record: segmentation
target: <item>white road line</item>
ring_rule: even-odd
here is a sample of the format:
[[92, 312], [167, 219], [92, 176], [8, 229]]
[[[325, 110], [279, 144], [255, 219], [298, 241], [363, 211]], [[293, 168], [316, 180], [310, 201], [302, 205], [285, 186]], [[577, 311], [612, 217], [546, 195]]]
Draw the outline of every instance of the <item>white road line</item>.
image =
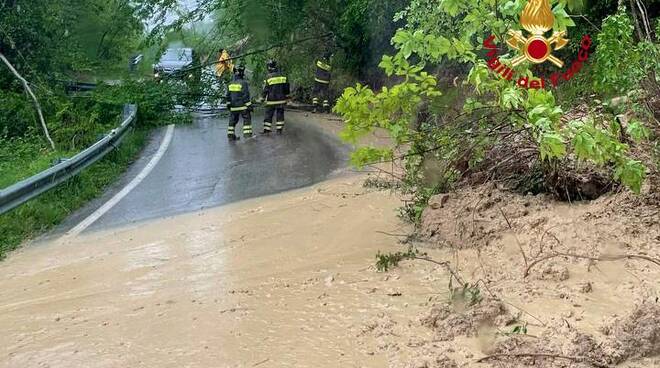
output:
[[137, 176], [125, 187], [102, 206], [72, 229], [66, 233], [65, 238], [73, 237], [77, 236], [95, 222], [116, 205], [143, 181], [152, 171], [164, 155], [168, 148], [171, 142], [174, 130], [174, 125], [169, 125], [165, 135], [158, 150], [151, 160]]

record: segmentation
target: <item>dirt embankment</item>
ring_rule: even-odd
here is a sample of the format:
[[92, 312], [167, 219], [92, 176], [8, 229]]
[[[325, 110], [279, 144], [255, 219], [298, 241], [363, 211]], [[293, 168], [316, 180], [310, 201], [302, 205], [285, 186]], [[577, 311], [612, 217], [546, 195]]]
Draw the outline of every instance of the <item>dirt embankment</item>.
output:
[[[406, 367], [643, 367], [660, 367], [660, 240], [660, 215], [658, 203], [653, 193], [640, 197], [621, 193], [606, 196], [593, 202], [561, 203], [543, 195], [520, 196], [503, 191], [491, 184], [434, 197], [423, 216], [421, 234], [424, 242], [415, 244], [437, 261], [446, 261], [468, 283], [472, 299], [470, 305], [456, 302], [455, 295], [431, 303], [427, 313], [420, 315], [418, 323], [432, 331], [432, 338], [423, 340], [409, 355], [416, 356]], [[431, 275], [445, 272], [434, 267], [419, 266]]]

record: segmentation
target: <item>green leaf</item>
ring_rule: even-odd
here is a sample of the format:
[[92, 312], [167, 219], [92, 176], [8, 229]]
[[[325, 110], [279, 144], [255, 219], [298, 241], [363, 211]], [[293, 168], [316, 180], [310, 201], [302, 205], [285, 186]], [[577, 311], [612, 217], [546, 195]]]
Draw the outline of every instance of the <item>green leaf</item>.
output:
[[517, 109], [521, 106], [523, 99], [522, 95], [522, 91], [519, 87], [512, 86], [505, 89], [502, 93], [501, 102], [501, 106], [507, 109]]
[[644, 126], [642, 122], [636, 119], [632, 119], [628, 124], [626, 129], [627, 134], [636, 142], [640, 142], [650, 137], [650, 130]]
[[441, 6], [442, 6], [446, 13], [447, 12], [450, 16], [454, 17], [458, 15], [460, 13], [461, 9], [461, 5], [463, 4], [463, 0], [442, 0]]
[[541, 157], [543, 160], [563, 157], [566, 153], [566, 147], [563, 140], [562, 136], [557, 133], [544, 133], [541, 140], [540, 145]]
[[394, 68], [395, 68], [392, 60], [392, 56], [384, 55], [382, 58], [381, 62], [379, 63], [379, 67], [383, 69], [388, 76], [392, 76], [394, 73]]
[[589, 133], [582, 131], [575, 135], [573, 141], [574, 151], [578, 158], [586, 160], [589, 159], [595, 159], [594, 155], [595, 151], [594, 148], [596, 144], [594, 138]]
[[393, 153], [391, 149], [387, 148], [362, 147], [352, 153], [350, 158], [352, 165], [358, 168], [362, 168], [367, 165], [385, 161], [389, 160], [393, 157]]
[[625, 185], [634, 192], [638, 194], [641, 192], [641, 186], [645, 176], [646, 170], [645, 166], [641, 162], [634, 160], [629, 159], [624, 161], [621, 165], [617, 166], [615, 173], [615, 177], [621, 181]]
[[566, 31], [568, 27], [575, 27], [575, 24], [571, 17], [568, 14], [564, 8], [564, 5], [560, 3], [554, 7], [553, 11], [555, 19], [554, 25], [553, 27], [555, 31]]

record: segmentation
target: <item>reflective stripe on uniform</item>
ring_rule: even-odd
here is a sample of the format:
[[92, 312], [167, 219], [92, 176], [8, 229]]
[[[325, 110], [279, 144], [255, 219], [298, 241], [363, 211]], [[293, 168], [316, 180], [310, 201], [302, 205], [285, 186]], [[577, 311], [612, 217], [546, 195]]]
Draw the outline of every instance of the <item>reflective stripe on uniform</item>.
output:
[[228, 88], [230, 92], [238, 92], [242, 91], [242, 85], [240, 84], [229, 84]]
[[276, 77], [270, 78], [267, 80], [267, 84], [270, 85], [283, 84], [287, 83], [287, 78], [283, 76], [279, 76], [281, 77]]
[[241, 107], [231, 107], [230, 110], [232, 112], [236, 112], [243, 111], [247, 110], [248, 107], [247, 106], [243, 106]]
[[266, 101], [266, 105], [278, 105], [285, 104], [288, 102], [285, 100], [281, 100], [279, 101]]
[[282, 129], [285, 124], [285, 122], [281, 121], [283, 122], [278, 122], [276, 123], [277, 129]]
[[272, 124], [269, 122], [264, 122], [264, 130], [267, 131], [271, 131], [272, 129]]
[[317, 61], [317, 67], [318, 67], [326, 71], [331, 71], [331, 66], [321, 61]]
[[251, 134], [252, 132], [252, 127], [250, 126], [244, 126], [243, 129], [243, 133], [246, 134]]
[[316, 82], [324, 84], [328, 84], [331, 82], [329, 81], [323, 80], [318, 78], [317, 76], [315, 79]]
[[326, 107], [330, 106], [329, 105], [329, 101], [328, 100], [324, 100], [323, 102], [323, 106]]

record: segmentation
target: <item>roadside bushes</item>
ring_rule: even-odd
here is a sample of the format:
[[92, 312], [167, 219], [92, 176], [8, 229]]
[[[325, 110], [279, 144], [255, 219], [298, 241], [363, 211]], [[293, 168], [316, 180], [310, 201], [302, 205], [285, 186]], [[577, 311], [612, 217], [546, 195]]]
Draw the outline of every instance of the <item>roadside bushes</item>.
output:
[[634, 38], [634, 28], [633, 21], [623, 8], [615, 14], [609, 16], [603, 21], [602, 30], [598, 35], [598, 49], [593, 67], [594, 90], [599, 93], [611, 96], [625, 95], [631, 91], [639, 89], [642, 81], [647, 78], [657, 85], [656, 75], [660, 68], [660, 47], [648, 40], [642, 40], [638, 43]]
[[[123, 106], [131, 98], [139, 98], [144, 105], [140, 110], [143, 125], [151, 124], [170, 111], [173, 103], [165, 104], [162, 98], [158, 101], [153, 94], [146, 93], [146, 88], [136, 89], [130, 93], [125, 93], [130, 89], [122, 87], [108, 88], [102, 87], [97, 91], [86, 94], [69, 96], [51, 91], [42, 95], [40, 100], [47, 124], [58, 149], [62, 153], [76, 152], [91, 145], [110, 130], [118, 125]], [[39, 128], [34, 107], [29, 99], [20, 94], [5, 93], [0, 99], [4, 107], [0, 111], [0, 142], [14, 142], [19, 138], [36, 143], [43, 142], [43, 150], [47, 150], [47, 145]], [[147, 100], [154, 96], [155, 101]]]
[[109, 105], [113, 105], [120, 108], [126, 103], [138, 104], [138, 125], [147, 127], [167, 124], [180, 121], [183, 117], [173, 112], [175, 105], [179, 102], [185, 102], [186, 96], [186, 88], [182, 88], [166, 83], [158, 83], [152, 80], [135, 81], [133, 80], [124, 80], [121, 85], [112, 86], [108, 85], [101, 86], [94, 94], [93, 99], [98, 106]]
[[3, 108], [0, 111], [0, 139], [4, 138], [19, 137], [27, 134], [36, 127], [34, 107], [24, 94], [7, 91], [0, 94], [0, 104]]

